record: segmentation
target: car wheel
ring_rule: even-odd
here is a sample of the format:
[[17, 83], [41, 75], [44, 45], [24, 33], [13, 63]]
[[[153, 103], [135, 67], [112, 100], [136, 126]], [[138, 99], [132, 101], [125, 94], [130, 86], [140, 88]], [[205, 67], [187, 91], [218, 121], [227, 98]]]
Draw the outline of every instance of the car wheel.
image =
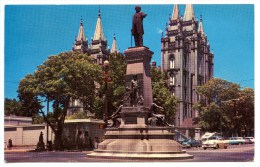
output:
[[206, 150], [208, 148], [205, 147], [202, 149]]
[[219, 145], [217, 144], [214, 149], [218, 149], [219, 147]]

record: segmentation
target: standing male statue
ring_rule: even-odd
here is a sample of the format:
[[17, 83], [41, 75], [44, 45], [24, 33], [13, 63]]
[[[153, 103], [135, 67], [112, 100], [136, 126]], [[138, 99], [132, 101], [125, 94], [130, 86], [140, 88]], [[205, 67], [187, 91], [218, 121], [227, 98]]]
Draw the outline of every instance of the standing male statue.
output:
[[136, 47], [143, 46], [143, 37], [142, 37], [144, 33], [143, 24], [143, 19], [148, 15], [146, 14], [142, 12], [141, 13], [141, 8], [140, 6], [136, 6], [135, 8], [136, 12], [133, 16], [132, 27], [131, 31], [133, 36], [134, 36], [135, 44]]
[[130, 104], [134, 106], [136, 106], [139, 99], [139, 89], [140, 87], [138, 83], [137, 76], [138, 75], [133, 75], [133, 79], [131, 81], [131, 92], [132, 90], [131, 95], [131, 99]]

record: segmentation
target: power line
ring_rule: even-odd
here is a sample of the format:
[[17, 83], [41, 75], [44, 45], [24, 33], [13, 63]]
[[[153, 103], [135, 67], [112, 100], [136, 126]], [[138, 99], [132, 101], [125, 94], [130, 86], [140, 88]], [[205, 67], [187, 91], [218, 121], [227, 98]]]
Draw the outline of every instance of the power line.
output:
[[246, 79], [248, 80], [244, 80], [234, 81], [235, 82], [240, 82], [251, 81], [255, 79]]
[[4, 81], [7, 83], [19, 83], [21, 82], [13, 81]]

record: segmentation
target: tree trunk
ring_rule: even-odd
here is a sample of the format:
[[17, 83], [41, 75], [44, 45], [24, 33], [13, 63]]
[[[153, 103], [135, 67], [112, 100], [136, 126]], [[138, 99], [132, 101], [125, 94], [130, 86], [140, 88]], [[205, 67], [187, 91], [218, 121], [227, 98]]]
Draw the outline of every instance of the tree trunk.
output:
[[56, 150], [62, 150], [63, 149], [62, 146], [62, 129], [58, 128], [58, 129], [55, 133], [54, 148]]

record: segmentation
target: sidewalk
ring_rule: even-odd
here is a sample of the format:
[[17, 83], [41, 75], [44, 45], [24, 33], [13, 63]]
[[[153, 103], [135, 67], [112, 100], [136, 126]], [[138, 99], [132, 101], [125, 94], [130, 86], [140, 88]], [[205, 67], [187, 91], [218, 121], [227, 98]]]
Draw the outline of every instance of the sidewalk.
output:
[[4, 151], [5, 153], [12, 152], [23, 152], [34, 151], [36, 148], [36, 146], [15, 146], [11, 148], [5, 148]]
[[[6, 153], [19, 152], [34, 152], [34, 151], [38, 152], [34, 149], [36, 149], [36, 146], [15, 146], [10, 149], [8, 148], [4, 149], [5, 154]], [[94, 150], [90, 150], [86, 149], [87, 150], [64, 150], [59, 152], [86, 152], [89, 153], [93, 151]], [[56, 151], [51, 151], [51, 152], [55, 152]], [[45, 153], [47, 151], [46, 149]], [[60, 151], [57, 151], [58, 152]]]

